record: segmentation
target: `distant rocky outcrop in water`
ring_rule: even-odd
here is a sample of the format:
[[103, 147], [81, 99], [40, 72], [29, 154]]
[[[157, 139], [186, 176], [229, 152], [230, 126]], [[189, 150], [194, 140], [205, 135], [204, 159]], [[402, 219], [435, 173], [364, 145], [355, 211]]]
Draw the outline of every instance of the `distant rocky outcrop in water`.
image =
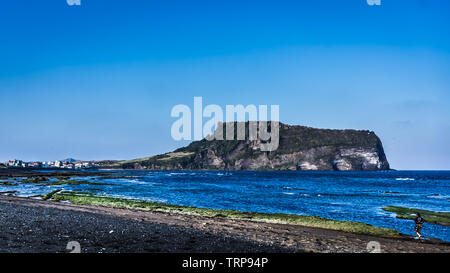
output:
[[[279, 130], [279, 147], [276, 151], [265, 152], [260, 150], [261, 141], [257, 140], [233, 140], [214, 140], [210, 141], [205, 139], [193, 142], [187, 146], [168, 153], [147, 158], [119, 162], [115, 167], [139, 169], [164, 170], [197, 170], [201, 169], [214, 170], [291, 170], [314, 171], [363, 171], [390, 170], [389, 164], [386, 158], [381, 141], [374, 132], [365, 130], [341, 130], [319, 129], [302, 126], [293, 126], [280, 123]], [[248, 122], [246, 127], [248, 136]]]

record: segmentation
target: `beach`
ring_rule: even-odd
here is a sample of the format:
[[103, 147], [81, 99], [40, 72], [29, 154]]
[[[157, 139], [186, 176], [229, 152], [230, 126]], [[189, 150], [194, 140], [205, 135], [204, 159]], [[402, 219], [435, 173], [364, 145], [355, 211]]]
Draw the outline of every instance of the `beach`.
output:
[[401, 233], [414, 237], [414, 223], [411, 218], [415, 211], [421, 211], [426, 221], [422, 235], [450, 242], [449, 224], [450, 212], [445, 212], [450, 196], [447, 185], [450, 178], [450, 172], [428, 172], [406, 171], [378, 172], [240, 172], [204, 171], [146, 171], [124, 170], [105, 171], [89, 170], [79, 171], [12, 169], [0, 170], [0, 194], [63, 201], [75, 204], [108, 206], [130, 209], [158, 210], [164, 212], [180, 212], [210, 216], [220, 215], [233, 218], [269, 221], [379, 236], [394, 235]]
[[143, 252], [162, 253], [300, 253], [308, 252], [321, 253], [341, 253], [345, 252], [358, 253], [368, 252], [367, 243], [374, 241], [379, 243], [381, 252], [409, 253], [422, 252], [450, 253], [450, 244], [439, 240], [421, 241], [405, 237], [401, 238], [388, 238], [294, 225], [262, 222], [242, 219], [237, 219], [155, 211], [147, 211], [75, 204], [1, 195], [0, 203], [0, 252], [10, 252], [41, 253], [70, 252], [66, 248], [68, 243], [72, 241], [79, 242], [82, 253], [139, 253]]

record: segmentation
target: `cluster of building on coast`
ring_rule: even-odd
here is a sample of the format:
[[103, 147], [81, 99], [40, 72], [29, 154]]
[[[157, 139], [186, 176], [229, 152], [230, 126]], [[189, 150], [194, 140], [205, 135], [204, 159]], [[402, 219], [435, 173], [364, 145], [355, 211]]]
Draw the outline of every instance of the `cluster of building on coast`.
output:
[[22, 168], [52, 168], [73, 169], [82, 169], [98, 167], [96, 163], [94, 162], [75, 161], [69, 160], [44, 161], [25, 162], [21, 160], [16, 159], [7, 161], [6, 163], [0, 163], [0, 168], [2, 164], [4, 168], [5, 167]]

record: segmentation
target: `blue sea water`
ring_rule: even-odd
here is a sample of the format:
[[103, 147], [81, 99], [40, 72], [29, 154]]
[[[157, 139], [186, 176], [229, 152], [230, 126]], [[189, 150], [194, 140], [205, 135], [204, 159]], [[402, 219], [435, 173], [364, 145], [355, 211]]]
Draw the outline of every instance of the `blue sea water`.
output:
[[[412, 220], [397, 219], [393, 213], [383, 211], [381, 208], [388, 205], [408, 207], [436, 211], [450, 211], [450, 171], [397, 171], [375, 172], [249, 172], [206, 171], [124, 171], [133, 178], [107, 179], [95, 180], [95, 171], [90, 179], [96, 182], [106, 182], [114, 185], [68, 185], [44, 187], [33, 184], [20, 184], [16, 186], [0, 186], [0, 191], [17, 190], [23, 196], [47, 193], [54, 189], [72, 190], [77, 189], [87, 189], [97, 194], [163, 202], [174, 204], [217, 209], [232, 209], [236, 210], [275, 213], [287, 213], [319, 216], [331, 219], [358, 221], [377, 226], [396, 229], [402, 233], [414, 235], [414, 224]], [[450, 227], [425, 223], [422, 232], [424, 236], [450, 241]]]

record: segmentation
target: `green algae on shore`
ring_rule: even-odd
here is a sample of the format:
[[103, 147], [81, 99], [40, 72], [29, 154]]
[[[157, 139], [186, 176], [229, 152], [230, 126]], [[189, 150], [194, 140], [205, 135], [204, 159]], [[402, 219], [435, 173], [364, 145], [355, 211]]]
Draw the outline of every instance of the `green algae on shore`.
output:
[[24, 178], [19, 181], [22, 183], [43, 183], [48, 181], [48, 178], [43, 176], [39, 176], [41, 177], [36, 177]]
[[413, 219], [416, 217], [416, 213], [420, 213], [423, 218], [424, 218], [425, 222], [432, 223], [444, 226], [450, 226], [450, 212], [437, 212], [426, 210], [411, 208], [392, 206], [389, 206], [381, 208], [385, 211], [396, 213], [396, 217], [402, 219]]
[[332, 220], [316, 216], [299, 215], [276, 213], [267, 213], [247, 212], [232, 210], [199, 208], [186, 206], [173, 205], [155, 202], [150, 202], [141, 200], [117, 198], [102, 196], [91, 194], [81, 194], [65, 191], [54, 194], [52, 199], [58, 201], [68, 201], [72, 203], [77, 204], [100, 206], [116, 208], [133, 209], [186, 214], [192, 214], [210, 217], [223, 217], [237, 219], [245, 219], [255, 221], [289, 224], [311, 227], [320, 228], [343, 231], [352, 233], [388, 237], [400, 237], [399, 232], [393, 229], [382, 228], [359, 222]]
[[20, 180], [20, 183], [26, 183], [39, 184], [43, 186], [48, 186], [69, 185], [84, 185], [82, 184], [91, 185], [114, 185], [110, 183], [97, 182], [93, 182], [85, 180], [77, 180], [58, 177], [56, 179], [49, 179], [45, 177], [36, 177], [34, 178], [27, 178]]
[[6, 195], [13, 196], [13, 195], [18, 193], [18, 191], [2, 191], [4, 192], [0, 192], [0, 195]]
[[16, 183], [11, 181], [5, 180], [7, 181], [1, 180], [0, 183], [1, 186], [14, 186], [18, 184]]
[[53, 181], [46, 184], [49, 185], [81, 185], [85, 184], [88, 185], [113, 185], [115, 184], [107, 183], [93, 182], [89, 181], [79, 180], [59, 180], [57, 181]]
[[51, 191], [51, 192], [41, 196], [42, 199], [45, 200], [51, 199], [55, 194], [61, 191], [62, 190], [55, 190]]

